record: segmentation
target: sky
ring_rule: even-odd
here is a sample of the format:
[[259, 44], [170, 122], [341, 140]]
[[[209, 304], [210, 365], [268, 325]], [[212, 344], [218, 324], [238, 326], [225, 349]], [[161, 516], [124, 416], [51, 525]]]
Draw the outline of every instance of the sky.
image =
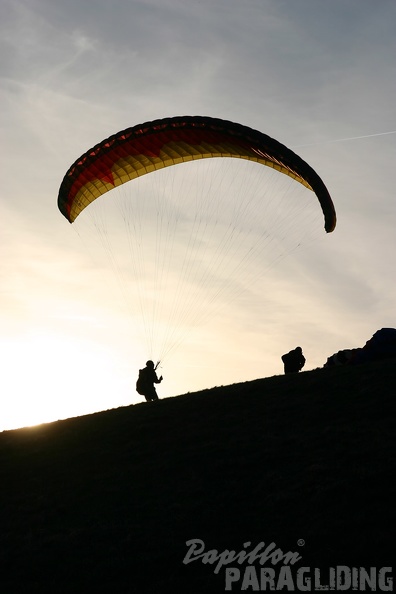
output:
[[58, 188], [69, 166], [87, 149], [114, 133], [143, 122], [176, 115], [205, 115], [234, 121], [264, 132], [293, 149], [317, 171], [331, 193], [337, 212], [337, 226], [333, 234], [322, 233], [304, 248], [292, 252], [262, 276], [240, 298], [221, 301], [208, 320], [191, 330], [187, 324], [185, 338], [158, 370], [165, 377], [157, 392], [161, 398], [283, 373], [280, 355], [299, 345], [304, 349], [307, 370], [321, 367], [332, 353], [363, 345], [379, 327], [396, 327], [395, 302], [396, 207], [393, 176], [396, 153], [396, 3], [392, 0], [334, 0], [330, 3], [317, 0], [112, 0], [2, 0], [0, 7], [0, 167], [0, 431], [142, 402], [135, 390], [137, 372], [148, 358], [137, 329], [139, 311], [130, 316], [120, 304], [113, 272], [103, 261], [90, 259], [80, 237], [57, 209]]

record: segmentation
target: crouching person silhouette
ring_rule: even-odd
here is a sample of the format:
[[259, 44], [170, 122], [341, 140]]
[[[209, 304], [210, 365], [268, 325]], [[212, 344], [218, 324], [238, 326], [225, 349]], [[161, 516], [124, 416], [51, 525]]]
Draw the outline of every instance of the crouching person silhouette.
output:
[[306, 360], [302, 352], [302, 347], [296, 347], [295, 349], [286, 354], [282, 355], [281, 358], [284, 364], [284, 374], [291, 373], [295, 373], [300, 371], [304, 366]]
[[146, 367], [140, 370], [139, 371], [139, 376], [136, 385], [136, 389], [139, 394], [144, 395], [147, 402], [151, 401], [155, 401], [159, 400], [154, 384], [158, 384], [162, 382], [163, 377], [158, 378], [156, 372], [156, 367], [153, 362], [150, 360], [146, 362]]

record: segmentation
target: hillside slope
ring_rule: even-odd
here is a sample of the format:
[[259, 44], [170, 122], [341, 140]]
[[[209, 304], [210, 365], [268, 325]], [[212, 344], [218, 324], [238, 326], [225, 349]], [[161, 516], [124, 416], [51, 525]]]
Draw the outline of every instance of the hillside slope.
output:
[[[96, 592], [174, 594], [225, 592], [225, 566], [215, 573], [215, 564], [198, 559], [188, 564], [183, 563], [190, 539], [202, 539], [207, 549], [245, 551], [262, 542], [296, 553], [301, 557], [296, 566], [329, 568], [337, 566], [372, 567], [392, 566], [394, 553], [396, 448], [394, 431], [396, 360], [391, 360], [352, 367], [322, 369], [290, 376], [278, 376], [113, 410], [26, 429], [0, 433], [0, 569], [0, 592]], [[230, 563], [243, 573], [246, 564]], [[233, 591], [241, 591], [241, 582], [233, 584]], [[261, 570], [258, 559], [250, 564]]]

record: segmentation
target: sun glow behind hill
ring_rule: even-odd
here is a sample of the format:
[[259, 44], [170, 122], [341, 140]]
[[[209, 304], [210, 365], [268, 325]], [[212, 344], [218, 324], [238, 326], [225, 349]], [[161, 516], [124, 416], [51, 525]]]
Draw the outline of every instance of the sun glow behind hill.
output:
[[39, 334], [22, 337], [23, 340], [0, 343], [3, 383], [6, 387], [6, 392], [1, 396], [8, 403], [2, 416], [0, 430], [18, 428], [86, 414], [96, 410], [108, 408], [108, 396], [115, 390], [122, 392], [121, 385], [115, 385], [116, 371], [116, 364], [110, 349], [87, 342], [78, 342], [67, 337], [63, 338], [58, 335]]

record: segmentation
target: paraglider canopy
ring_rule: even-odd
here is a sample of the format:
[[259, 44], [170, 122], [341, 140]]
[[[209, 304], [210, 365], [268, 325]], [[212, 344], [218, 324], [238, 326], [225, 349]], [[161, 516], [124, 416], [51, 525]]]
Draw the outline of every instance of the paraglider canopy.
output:
[[234, 157], [257, 162], [275, 169], [289, 176], [314, 191], [320, 203], [324, 216], [326, 232], [334, 231], [336, 223], [335, 209], [328, 191], [318, 174], [302, 159], [281, 143], [260, 132], [239, 124], [215, 118], [195, 116], [185, 116], [161, 119], [135, 126], [120, 132], [101, 142], [81, 156], [69, 169], [63, 180], [59, 191], [58, 206], [63, 215], [71, 222], [90, 204], [97, 198], [112, 189], [140, 176], [165, 167], [198, 159], [221, 157]]

